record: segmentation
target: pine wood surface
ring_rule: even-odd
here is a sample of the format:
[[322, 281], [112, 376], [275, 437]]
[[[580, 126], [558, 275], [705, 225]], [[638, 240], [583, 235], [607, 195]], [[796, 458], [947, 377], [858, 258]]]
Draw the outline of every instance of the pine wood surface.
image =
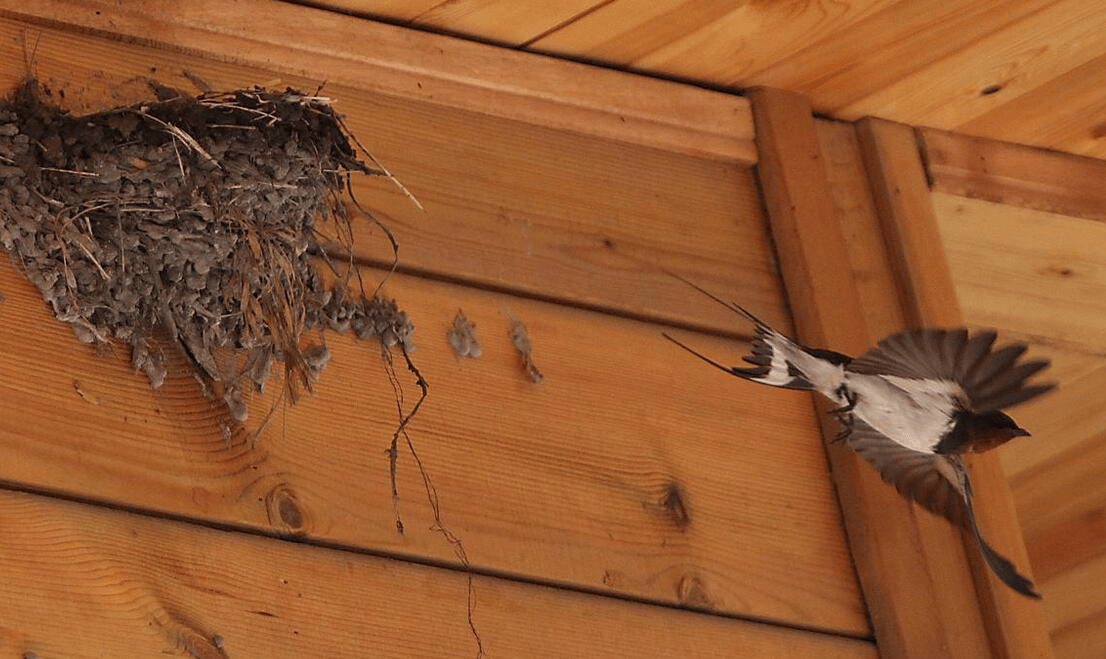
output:
[[1000, 328], [1008, 328], [1081, 347], [1088, 352], [1102, 354], [1106, 349], [1106, 270], [1106, 224], [1098, 222], [934, 192], [933, 199], [961, 303], [973, 323]]
[[[833, 134], [815, 123], [808, 102], [798, 95], [762, 88], [751, 95], [762, 152], [759, 168], [767, 207], [800, 339], [857, 355], [875, 338], [899, 327], [880, 327], [889, 318], [881, 311], [869, 318], [861, 307], [860, 288], [868, 288], [863, 301], [871, 303], [881, 290], [894, 293], [890, 299], [882, 299], [873, 309], [902, 305], [896, 273], [889, 268], [893, 253], [882, 259], [863, 258], [852, 268], [845, 236], [872, 233], [869, 242], [880, 246], [883, 227], [871, 212], [876, 204], [850, 202], [848, 194], [836, 195], [829, 190], [829, 182], [865, 174], [862, 164], [851, 159], [863, 156], [859, 143], [849, 135]], [[881, 657], [978, 656], [1005, 651], [1007, 639], [988, 639], [995, 625], [985, 626], [979, 617], [981, 608], [959, 533], [925, 513], [916, 516], [911, 505], [881, 482], [877, 474], [844, 445], [830, 443], [827, 450], [862, 588], [867, 601]], [[825, 417], [825, 404], [819, 406], [827, 439], [837, 434], [837, 425]], [[868, 185], [855, 179], [847, 188], [854, 195]], [[853, 209], [839, 217], [838, 209]]]
[[[385, 291], [397, 297], [416, 323], [416, 363], [430, 384], [430, 397], [409, 429], [440, 496], [444, 522], [462, 537], [474, 567], [535, 580], [862, 636], [868, 630], [807, 396], [746, 385], [706, 367], [664, 340], [655, 325], [416, 278], [393, 277]], [[11, 376], [0, 383], [0, 479], [30, 488], [427, 560], [456, 562], [450, 547], [428, 528], [434, 523], [416, 466], [407, 451], [401, 452], [398, 478], [406, 535], [395, 532], [386, 451], [399, 416], [377, 348], [339, 336], [327, 342], [334, 356], [312, 397], [277, 415], [256, 442], [239, 434], [229, 446], [219, 428], [226, 415], [201, 397], [191, 376], [177, 376], [156, 392], [129, 369], [125, 355], [100, 359], [51, 316], [37, 293], [8, 263], [0, 267], [0, 344], [7, 346]], [[455, 359], [444, 336], [459, 306], [474, 323], [485, 354], [480, 360]], [[507, 336], [510, 316], [527, 324], [544, 383], [530, 383]], [[682, 338], [723, 359], [741, 349], [729, 341], [683, 332]], [[418, 390], [400, 362], [397, 366], [408, 410]], [[255, 428], [275, 400], [252, 400], [250, 428]]]
[[[942, 239], [912, 126], [868, 118], [858, 125], [858, 134], [866, 159], [876, 201], [892, 253], [905, 303], [913, 326], [957, 326], [962, 320], [957, 292]], [[1042, 603], [1016, 594], [995, 577], [978, 552], [976, 538], [962, 532], [976, 581], [980, 608], [994, 654], [1001, 656], [1046, 657], [1052, 654]], [[973, 488], [978, 524], [987, 538], [1032, 578], [1026, 550], [1011, 494], [997, 453], [968, 456], [966, 464]]]
[[[1034, 435], [1025, 441], [1012, 442], [1000, 450], [1032, 565], [1042, 593], [1054, 651], [1062, 657], [1098, 657], [1103, 653], [1102, 612], [1106, 606], [1106, 592], [1100, 587], [1106, 529], [1102, 513], [1106, 495], [1101, 476], [1106, 454], [1103, 450], [1105, 420], [1102, 390], [1106, 383], [1106, 346], [1102, 345], [1106, 321], [1099, 304], [1104, 293], [1101, 276], [1106, 255], [1102, 222], [938, 192], [932, 195], [967, 320], [1000, 328], [1004, 338], [1029, 342], [1033, 354], [1049, 357], [1054, 363], [1045, 375], [1061, 385], [1053, 394], [1015, 409], [1019, 423]], [[1087, 178], [1096, 168], [1073, 168], [1070, 157], [1015, 150], [1011, 165], [979, 180], [1004, 182], [1003, 173], [1019, 174], [1021, 162], [1053, 160], [1069, 163], [1068, 194], [1056, 196], [1062, 208], [1074, 210], [1068, 202], [1082, 190], [1094, 191]]]
[[[473, 657], [477, 650], [466, 621], [467, 577], [461, 572], [157, 519], [33, 495], [0, 491], [0, 555], [4, 576], [0, 583], [0, 616], [4, 621], [0, 650], [5, 656], [64, 657], [68, 659], [177, 656], [205, 658]], [[876, 657], [870, 642], [677, 610], [488, 577], [474, 579], [476, 602], [473, 619], [488, 657], [728, 657], [746, 653], [761, 657], [807, 656], [833, 658]]]
[[279, 74], [308, 78], [315, 85], [327, 82], [479, 112], [499, 117], [683, 153], [753, 164], [756, 158], [748, 102], [735, 96], [579, 64], [359, 20], [333, 12], [271, 0], [240, 0], [234, 3], [206, 0], [179, 3], [172, 0], [146, 0], [122, 4], [106, 0], [42, 0], [31, 4], [7, 0], [0, 4], [0, 16], [48, 27], [69, 26], [73, 31], [108, 36], [130, 43], [154, 45], [177, 53], [204, 54], [215, 60], [262, 67]]
[[[788, 327], [752, 172], [744, 165], [683, 155], [500, 118], [427, 101], [366, 91], [367, 82], [343, 75], [344, 68], [320, 57], [311, 77], [213, 59], [244, 48], [241, 37], [208, 58], [94, 36], [0, 19], [0, 88], [11, 89], [27, 74], [26, 53], [34, 52], [34, 72], [74, 112], [87, 112], [149, 99], [148, 79], [193, 90], [189, 75], [217, 89], [265, 84], [315, 89], [322, 81], [355, 134], [427, 207], [423, 214], [387, 180], [356, 177], [355, 190], [359, 201], [391, 229], [401, 243], [400, 260], [406, 270], [549, 298], [731, 334], [736, 333], [733, 315], [718, 305], [710, 304], [656, 266], [676, 271], [707, 287], [741, 300], [767, 319]], [[390, 264], [392, 253], [387, 240], [373, 224], [360, 217], [354, 222], [358, 257], [377, 264]]]
[[[969, 549], [960, 544], [958, 531], [943, 520], [903, 501], [891, 488], [879, 482], [879, 477], [868, 465], [857, 459], [859, 473], [872, 482], [869, 495], [877, 504], [885, 496], [887, 511], [873, 510], [872, 517], [881, 520], [871, 535], [879, 534], [873, 541], [887, 546], [886, 555], [877, 558], [890, 564], [884, 569], [898, 571], [897, 579], [916, 582], [883, 595], [890, 598], [909, 587], [932, 599], [924, 619], [910, 608], [922, 602], [921, 595], [898, 605], [903, 627], [910, 628], [912, 614], [924, 622], [921, 627], [933, 635], [927, 639], [916, 630], [902, 641], [913, 645], [899, 649], [883, 643], [884, 654], [931, 653], [940, 642], [946, 645], [942, 652], [962, 656], [985, 656], [992, 653], [988, 636], [983, 633], [984, 621], [976, 601], [975, 585], [970, 577]], [[820, 151], [837, 220], [846, 243], [850, 268], [872, 341], [907, 327], [908, 312], [901, 305], [900, 283], [894, 265], [865, 165], [864, 152], [855, 125], [819, 120], [816, 124]], [[905, 557], [890, 546], [896, 542], [910, 543], [916, 548]], [[925, 591], [926, 574], [936, 585]]]
[[934, 191], [1087, 219], [1106, 220], [1106, 187], [1101, 184], [1106, 178], [1106, 162], [1101, 160], [932, 129], [922, 129], [917, 132], [924, 152], [927, 171]]
[[451, 32], [567, 57], [730, 89], [770, 86], [807, 95], [818, 112], [846, 121], [871, 116], [1096, 157], [1106, 157], [1106, 123], [1102, 91], [1106, 85], [1106, 15], [1100, 3], [1083, 0], [984, 0], [961, 4], [944, 0], [850, 0], [843, 2], [689, 2], [682, 0], [616, 0], [552, 3], [489, 2], [485, 0], [321, 0], [316, 4], [423, 29]]

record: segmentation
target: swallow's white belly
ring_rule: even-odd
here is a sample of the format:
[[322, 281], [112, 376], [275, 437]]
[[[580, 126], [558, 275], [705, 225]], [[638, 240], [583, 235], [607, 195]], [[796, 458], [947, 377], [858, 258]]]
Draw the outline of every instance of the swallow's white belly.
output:
[[901, 378], [894, 376], [845, 373], [845, 385], [854, 394], [856, 402], [853, 414], [890, 439], [907, 448], [917, 451], [931, 453], [942, 438], [954, 425], [953, 414], [957, 406], [957, 399], [964, 396], [960, 386], [950, 381]]

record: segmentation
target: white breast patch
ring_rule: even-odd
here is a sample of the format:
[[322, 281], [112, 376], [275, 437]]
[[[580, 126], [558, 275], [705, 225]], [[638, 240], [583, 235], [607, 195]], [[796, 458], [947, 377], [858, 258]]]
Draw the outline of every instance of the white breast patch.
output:
[[957, 383], [945, 380], [915, 379], [892, 376], [859, 374], [846, 372], [845, 379], [846, 385], [857, 397], [853, 414], [896, 443], [916, 451], [932, 453], [938, 442], [954, 425], [953, 415], [966, 395]]

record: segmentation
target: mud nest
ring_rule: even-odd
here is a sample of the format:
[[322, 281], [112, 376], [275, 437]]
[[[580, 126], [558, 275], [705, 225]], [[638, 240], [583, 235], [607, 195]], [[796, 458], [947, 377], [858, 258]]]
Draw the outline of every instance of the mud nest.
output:
[[[293, 403], [300, 388], [309, 389], [329, 356], [321, 332], [326, 328], [409, 348], [413, 326], [393, 300], [352, 292], [349, 267], [343, 276], [327, 253], [327, 245], [352, 254], [352, 230], [343, 197], [349, 193], [349, 174], [383, 174], [360, 161], [354, 140], [326, 99], [293, 91], [238, 90], [195, 97], [162, 92], [160, 100], [75, 118], [56, 107], [32, 80], [0, 105], [0, 240], [54, 311], [85, 343], [130, 345], [134, 369], [145, 372], [155, 389], [166, 379], [166, 350], [180, 348], [203, 383], [218, 383], [232, 417], [244, 422], [243, 386], [263, 389], [277, 363], [283, 363], [285, 390]], [[318, 328], [320, 342], [305, 346], [305, 333]], [[319, 271], [329, 266], [335, 277]]]

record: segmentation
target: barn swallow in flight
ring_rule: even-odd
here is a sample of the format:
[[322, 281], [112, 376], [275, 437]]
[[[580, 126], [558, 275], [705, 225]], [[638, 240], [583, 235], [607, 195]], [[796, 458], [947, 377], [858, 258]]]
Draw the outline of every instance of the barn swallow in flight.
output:
[[993, 348], [995, 331], [916, 329], [890, 335], [856, 359], [833, 351], [804, 347], [790, 340], [736, 304], [727, 303], [688, 281], [687, 283], [755, 324], [751, 354], [743, 358], [751, 367], [725, 367], [664, 333], [664, 337], [702, 360], [733, 375], [772, 386], [818, 392], [839, 406], [832, 411], [844, 428], [838, 436], [878, 471], [884, 481], [896, 488], [901, 495], [974, 534], [983, 557], [998, 578], [1020, 594], [1039, 600], [1033, 584], [982, 538], [974, 516], [970, 483], [960, 454], [985, 451], [1028, 433], [1000, 410], [1027, 401], [1054, 388], [1055, 383], [1026, 385], [1027, 379], [1050, 365], [1048, 359], [1016, 363], [1028, 347], [1022, 343]]

